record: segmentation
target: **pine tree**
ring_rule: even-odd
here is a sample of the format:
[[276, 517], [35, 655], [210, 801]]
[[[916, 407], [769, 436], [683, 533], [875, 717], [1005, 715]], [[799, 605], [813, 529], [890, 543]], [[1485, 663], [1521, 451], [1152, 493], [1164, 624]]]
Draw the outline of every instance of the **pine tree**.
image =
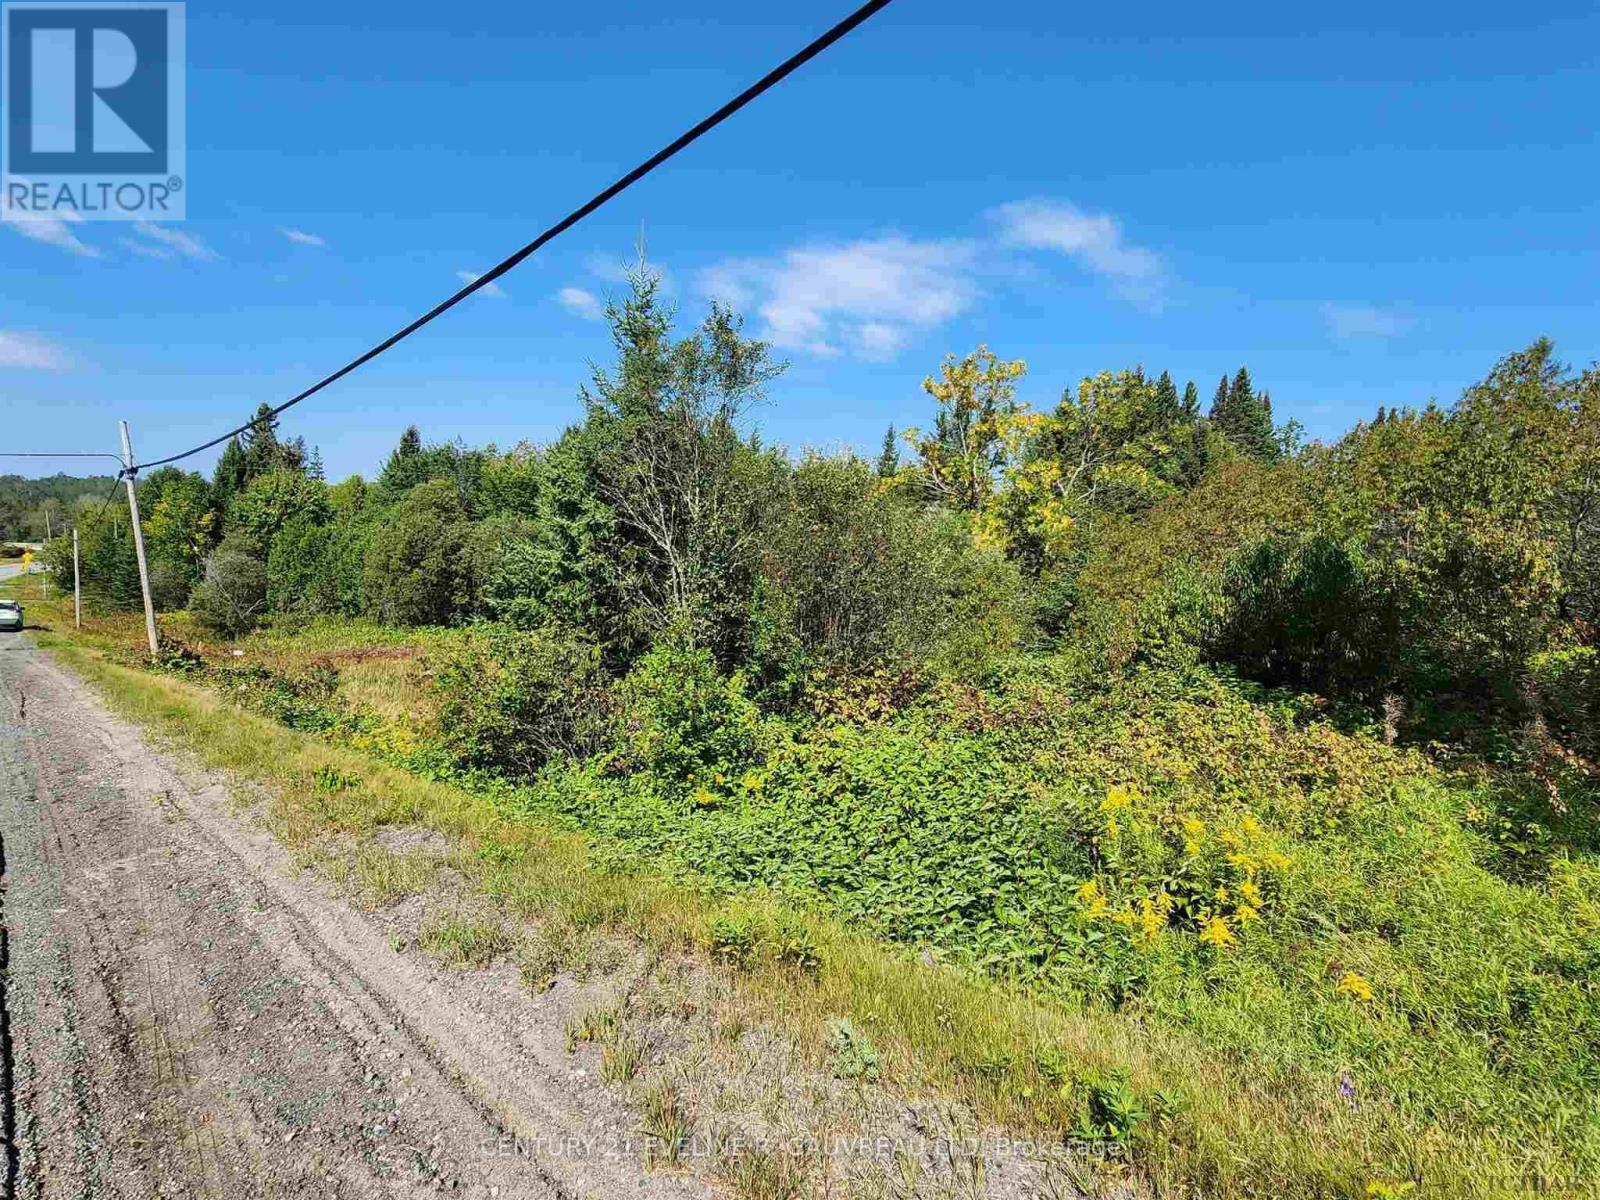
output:
[[231, 498], [244, 488], [247, 478], [247, 464], [245, 454], [237, 437], [229, 439], [220, 455], [213, 474], [213, 495], [215, 507], [220, 511], [225, 511]]
[[380, 472], [378, 484], [393, 496], [398, 496], [428, 478], [428, 466], [419, 430], [414, 424], [405, 429], [397, 446]]
[[1163, 423], [1178, 420], [1181, 414], [1181, 404], [1176, 387], [1168, 372], [1164, 370], [1156, 383], [1155, 398], [1158, 417]]
[[899, 452], [895, 426], [891, 423], [886, 429], [877, 463], [877, 473], [880, 478], [890, 478], [899, 471]]
[[1256, 395], [1247, 369], [1242, 365], [1231, 382], [1224, 375], [1211, 411], [1211, 421], [1245, 456], [1261, 461], [1274, 461], [1278, 456], [1278, 443], [1270, 409], [1270, 399], [1266, 394]]
[[1200, 405], [1197, 387], [1193, 380], [1188, 380], [1185, 387], [1182, 400], [1182, 406], [1185, 417], [1190, 420], [1198, 419], [1200, 412]]
[[278, 420], [270, 405], [261, 403], [251, 424], [240, 436], [244, 460], [244, 479], [245, 483], [277, 467], [282, 464], [283, 450], [277, 436]]

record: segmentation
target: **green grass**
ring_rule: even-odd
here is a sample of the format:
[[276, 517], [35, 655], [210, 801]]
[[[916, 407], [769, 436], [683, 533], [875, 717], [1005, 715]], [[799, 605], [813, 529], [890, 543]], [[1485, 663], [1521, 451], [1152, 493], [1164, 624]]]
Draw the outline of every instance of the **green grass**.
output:
[[[884, 1087], [968, 1099], [983, 1117], [1023, 1131], [1095, 1134], [1123, 1148], [1151, 1184], [1211, 1195], [1352, 1196], [1418, 1178], [1422, 1195], [1588, 1194], [1596, 1178], [1600, 874], [1585, 854], [1551, 845], [1515, 875], [1498, 868], [1494, 793], [1332, 725], [1311, 705], [1251, 691], [1214, 677], [1146, 675], [1107, 689], [1030, 671], [994, 694], [946, 693], [887, 720], [767, 731], [756, 789], [728, 778], [711, 804], [612, 774], [562, 771], [535, 788], [474, 792], [394, 768], [390, 731], [361, 735], [380, 758], [247, 715], [203, 689], [105, 660], [106, 633], [47, 641], [123, 710], [216, 763], [279, 785], [274, 823], [291, 848], [416, 823], [456, 839], [462, 869], [512, 928], [527, 920], [549, 943], [519, 951], [531, 983], [581, 956], [592, 931], [622, 932], [652, 948], [730, 963], [753, 1014], [788, 1033], [828, 1070], [843, 1020], [874, 1057]], [[439, 926], [438, 949], [468, 962], [490, 939]], [[926, 968], [888, 939], [934, 948], [953, 968]], [[391, 895], [428, 886], [422, 871], [371, 891]], [[669, 1133], [675, 1112], [665, 1093], [646, 1104]], [[323, 647], [350, 645], [323, 629], [307, 637]], [[1146, 903], [1164, 895], [1172, 907], [1147, 921]], [[1201, 939], [1219, 918], [1232, 939]]]
[[514, 940], [506, 931], [491, 922], [453, 917], [444, 917], [427, 922], [419, 933], [418, 942], [421, 947], [447, 965], [467, 967], [483, 967], [514, 948]]

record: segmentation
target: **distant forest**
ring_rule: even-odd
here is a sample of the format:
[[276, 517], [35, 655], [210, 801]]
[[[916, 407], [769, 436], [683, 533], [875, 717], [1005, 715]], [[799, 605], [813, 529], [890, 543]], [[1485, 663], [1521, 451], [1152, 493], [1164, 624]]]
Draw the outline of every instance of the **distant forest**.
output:
[[48, 533], [59, 533], [64, 527], [66, 516], [74, 510], [81, 497], [92, 496], [98, 500], [105, 496], [112, 483], [111, 476], [76, 477], [59, 474], [47, 478], [30, 479], [15, 475], [0, 475], [0, 541], [44, 541]]

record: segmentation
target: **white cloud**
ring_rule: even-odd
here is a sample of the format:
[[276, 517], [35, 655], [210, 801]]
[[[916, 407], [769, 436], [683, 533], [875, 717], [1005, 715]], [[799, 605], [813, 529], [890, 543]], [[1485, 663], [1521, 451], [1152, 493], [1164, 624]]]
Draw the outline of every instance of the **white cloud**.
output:
[[[170, 226], [145, 221], [135, 222], [134, 231], [147, 240], [139, 252], [151, 257], [163, 257], [162, 251], [166, 251], [166, 256], [178, 255], [197, 261], [211, 261], [219, 257], [213, 250], [196, 238]], [[130, 248], [135, 248], [131, 242], [127, 242]]]
[[[509, 298], [509, 294], [494, 283], [490, 283], [479, 289], [479, 294], [497, 298]], [[472, 283], [481, 278], [482, 274], [462, 269], [455, 272], [458, 279], [465, 283]]]
[[1146, 309], [1160, 309], [1166, 284], [1166, 268], [1156, 251], [1127, 242], [1119, 220], [1109, 214], [1086, 212], [1069, 203], [1036, 199], [1001, 204], [987, 215], [998, 224], [1003, 242], [1030, 248], [1055, 250], [1070, 256], [1083, 267], [1110, 280], [1124, 297]]
[[573, 314], [585, 320], [600, 320], [603, 315], [603, 304], [593, 293], [577, 287], [565, 287], [556, 292], [556, 298], [561, 305]]
[[131, 238], [121, 238], [118, 243], [132, 253], [139, 256], [159, 260], [169, 260], [174, 257], [176, 252], [160, 244], [142, 241]]
[[759, 335], [779, 347], [832, 356], [848, 349], [859, 357], [882, 360], [893, 356], [915, 334], [949, 320], [969, 308], [980, 291], [976, 281], [977, 245], [959, 240], [917, 241], [893, 235], [876, 239], [792, 248], [773, 258], [730, 260], [707, 269], [700, 280], [703, 290], [737, 308], [754, 308], [763, 323]]
[[1323, 313], [1329, 329], [1333, 336], [1340, 339], [1348, 339], [1364, 337], [1389, 338], [1401, 336], [1413, 326], [1411, 319], [1398, 313], [1369, 306], [1345, 306], [1330, 304], [1324, 306]]
[[65, 213], [60, 217], [56, 217], [5, 221], [7, 226], [23, 236], [45, 244], [56, 246], [78, 256], [89, 258], [99, 258], [101, 253], [99, 249], [83, 241], [74, 234], [72, 226], [82, 224], [82, 218], [72, 213]]
[[317, 234], [293, 228], [279, 227], [280, 234], [292, 243], [305, 246], [321, 248], [327, 245], [326, 240]]
[[70, 365], [68, 357], [63, 350], [43, 338], [23, 332], [0, 330], [0, 368], [32, 369], [57, 371], [66, 369]]

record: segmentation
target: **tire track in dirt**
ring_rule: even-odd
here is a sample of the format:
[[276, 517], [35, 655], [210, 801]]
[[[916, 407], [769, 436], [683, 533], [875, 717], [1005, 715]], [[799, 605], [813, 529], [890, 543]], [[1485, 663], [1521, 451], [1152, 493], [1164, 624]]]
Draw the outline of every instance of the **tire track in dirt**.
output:
[[[23, 642], [0, 652], [0, 713], [16, 713], [27, 693], [27, 719], [0, 727], [0, 828], [10, 869], [2, 899], [10, 961], [4, 975], [16, 1053], [13, 1195], [45, 1200], [69, 1196], [235, 1198], [315, 1195], [354, 1199], [439, 1195], [548, 1198], [705, 1195], [703, 1186], [677, 1175], [652, 1175], [634, 1158], [544, 1161], [538, 1154], [497, 1152], [508, 1140], [567, 1136], [627, 1122], [613, 1101], [566, 1078], [552, 1056], [490, 1035], [491, 1023], [452, 996], [450, 978], [392, 949], [381, 930], [314, 880], [288, 873], [282, 847], [231, 813], [229, 793], [212, 779], [194, 787], [76, 682]], [[559, 1027], [541, 1039], [559, 1045]]]

